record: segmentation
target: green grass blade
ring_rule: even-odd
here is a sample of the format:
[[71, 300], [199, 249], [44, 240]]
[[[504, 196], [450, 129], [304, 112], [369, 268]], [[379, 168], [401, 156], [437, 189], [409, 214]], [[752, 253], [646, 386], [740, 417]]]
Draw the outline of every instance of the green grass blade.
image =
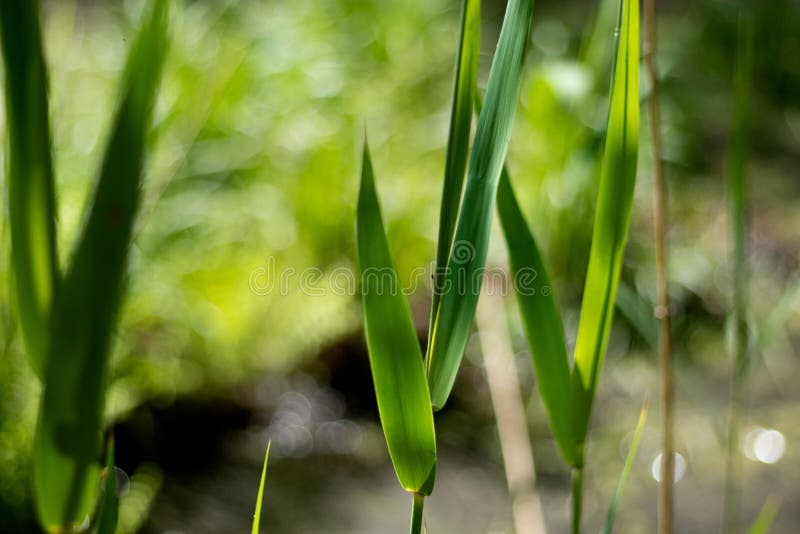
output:
[[436, 462], [435, 434], [430, 399], [421, 351], [406, 299], [402, 292], [385, 233], [368, 148], [365, 141], [360, 191], [357, 212], [357, 245], [366, 335], [373, 378], [381, 421], [390, 454], [400, 483], [407, 491], [429, 494], [433, 485]]
[[50, 305], [57, 277], [54, 183], [52, 166], [47, 91], [47, 75], [40, 30], [38, 1], [30, 0], [24, 2], [0, 1], [0, 35], [5, 66], [5, 95], [8, 136], [8, 198], [12, 253], [13, 293], [30, 363], [37, 375], [42, 378], [48, 335]]
[[468, 156], [473, 102], [477, 88], [477, 77], [480, 47], [480, 0], [464, 0], [462, 7], [461, 38], [456, 64], [454, 89], [440, 215], [440, 221], [429, 330], [428, 349], [431, 345], [431, 339], [440, 297], [440, 293], [451, 248], [461, 197]]
[[780, 499], [775, 495], [770, 495], [765, 502], [756, 519], [748, 532], [751, 534], [767, 534], [769, 533], [780, 506]]
[[572, 465], [577, 461], [574, 438], [572, 434], [569, 397], [570, 371], [562, 322], [553, 293], [552, 285], [534, 237], [530, 231], [515, 196], [507, 171], [504, 166], [500, 179], [497, 196], [497, 208], [508, 249], [510, 265], [520, 311], [540, 391], [556, 442], [567, 463]]
[[486, 257], [498, 182], [509, 142], [522, 77], [533, 7], [531, 0], [511, 0], [508, 4], [494, 60], [490, 72], [486, 96], [486, 103], [479, 117], [474, 144], [470, 159], [463, 201], [459, 215], [434, 328], [428, 362], [428, 378], [433, 406], [438, 410], [445, 404], [453, 385], [476, 309]]
[[264, 488], [265, 486], [271, 441], [269, 441], [266, 449], [265, 458], [263, 464], [260, 482], [255, 509], [251, 534], [258, 534], [259, 532], [260, 523], [262, 508]]
[[49, 531], [65, 530], [73, 523], [82, 521], [89, 512], [97, 490], [99, 453], [109, 344], [116, 314], [121, 299], [123, 279], [134, 219], [139, 202], [146, 143], [166, 42], [167, 5], [164, 0], [156, 0], [130, 52], [123, 80], [120, 103], [114, 122], [86, 223], [66, 273], [54, 299], [52, 317], [52, 335], [45, 372], [45, 383], [34, 445], [34, 488], [37, 511], [42, 525]]
[[620, 28], [612, 79], [609, 114], [589, 263], [580, 316], [572, 377], [571, 399], [574, 430], [581, 458], [593, 400], [606, 348], [615, 305], [617, 287], [630, 218], [636, 174], [639, 122], [639, 1], [620, 0]]
[[97, 511], [93, 526], [91, 530], [94, 534], [115, 534], [118, 521], [118, 501], [116, 473], [114, 462], [114, 442], [113, 437], [108, 440], [105, 469], [102, 476], [102, 487], [98, 503]]
[[647, 416], [647, 404], [646, 401], [640, 413], [637, 424], [632, 443], [628, 453], [613, 496], [601, 534], [611, 534], [616, 513], [619, 504], [628, 478], [632, 469], [633, 464], [639, 445], [643, 431]]

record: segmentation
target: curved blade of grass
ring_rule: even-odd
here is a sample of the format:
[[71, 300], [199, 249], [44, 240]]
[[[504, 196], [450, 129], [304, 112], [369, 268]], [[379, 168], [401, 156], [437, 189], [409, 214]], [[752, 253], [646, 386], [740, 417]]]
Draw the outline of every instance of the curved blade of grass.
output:
[[628, 230], [636, 175], [639, 122], [639, 6], [638, 1], [620, 0], [620, 29], [612, 78], [609, 114], [589, 263], [582, 304], [576, 345], [570, 397], [575, 437], [579, 447], [579, 467], [582, 463], [583, 448], [594, 396], [607, 344], [615, 304], [617, 287]]
[[619, 504], [637, 452], [643, 431], [647, 416], [647, 402], [645, 401], [639, 416], [634, 436], [614, 493], [601, 534], [611, 534], [616, 513]]
[[269, 441], [266, 449], [265, 458], [263, 464], [262, 471], [255, 509], [251, 534], [258, 534], [260, 525], [263, 497], [267, 471], [271, 441]]
[[71, 524], [82, 521], [91, 508], [97, 490], [99, 454], [109, 343], [122, 293], [122, 284], [133, 223], [139, 202], [146, 138], [149, 128], [166, 42], [167, 5], [164, 0], [156, 0], [151, 11], [130, 52], [124, 76], [119, 107], [114, 121], [88, 217], [70, 264], [54, 299], [52, 318], [52, 335], [45, 372], [45, 384], [34, 444], [34, 488], [37, 512], [42, 525], [49, 531], [68, 530]]
[[476, 94], [480, 39], [480, 0], [464, 0], [462, 7], [461, 38], [456, 64], [453, 98], [440, 215], [440, 221], [429, 330], [428, 351], [431, 346], [431, 340], [440, 298], [440, 290], [443, 286], [444, 275], [451, 248], [462, 192], [469, 147], [472, 112], [472, 104]]
[[520, 87], [533, 9], [532, 0], [509, 0], [496, 54], [490, 72], [486, 96], [486, 104], [479, 117], [475, 140], [469, 164], [465, 191], [443, 284], [441, 288], [442, 294], [432, 336], [428, 362], [428, 381], [434, 408], [439, 409], [445, 404], [453, 385], [476, 309], [486, 258], [493, 211], [499, 178], [507, 150]]
[[94, 534], [115, 534], [118, 521], [118, 500], [116, 475], [114, 461], [114, 441], [112, 436], [108, 441], [106, 457], [106, 463], [102, 478], [102, 487], [100, 496], [98, 503], [97, 512], [91, 532]]
[[39, 2], [34, 0], [20, 2], [0, 1], [0, 35], [5, 66], [5, 97], [9, 147], [8, 199], [11, 234], [13, 285], [12, 290], [31, 366], [39, 377], [43, 376], [44, 361], [48, 336], [50, 307], [57, 274], [54, 184], [52, 167], [47, 94], [47, 76], [39, 25]]
[[374, 181], [368, 146], [365, 141], [360, 191], [357, 212], [357, 245], [367, 344], [380, 417], [388, 448], [400, 483], [408, 491], [427, 495], [432, 491], [436, 462], [435, 434], [430, 400], [421, 351], [406, 299], [402, 292], [385, 233]]
[[507, 171], [504, 166], [500, 179], [497, 196], [497, 209], [508, 249], [510, 266], [520, 311], [539, 388], [558, 447], [568, 464], [572, 465], [577, 461], [575, 443], [572, 432], [569, 400], [570, 370], [561, 318], [556, 305], [552, 285], [534, 237], [530, 231], [515, 196]]

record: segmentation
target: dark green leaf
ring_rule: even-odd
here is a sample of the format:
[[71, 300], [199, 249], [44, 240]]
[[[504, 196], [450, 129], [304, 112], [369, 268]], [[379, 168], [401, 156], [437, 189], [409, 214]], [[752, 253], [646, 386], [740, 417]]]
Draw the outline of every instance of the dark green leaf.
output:
[[554, 298], [552, 285], [535, 240], [529, 229], [515, 196], [507, 171], [504, 166], [500, 180], [497, 197], [497, 209], [508, 248], [511, 273], [537, 379], [537, 383], [550, 421], [554, 436], [561, 452], [567, 462], [572, 465], [577, 461], [574, 437], [572, 433], [569, 400], [570, 371], [562, 323]]
[[13, 293], [30, 363], [35, 372], [42, 378], [48, 336], [50, 307], [57, 276], [54, 186], [49, 128], [46, 69], [39, 26], [39, 2], [35, 0], [0, 2], [0, 30], [5, 68], [5, 95], [9, 148], [8, 197], [12, 253]]
[[461, 37], [456, 65], [453, 99], [440, 216], [440, 221], [429, 330], [429, 349], [439, 303], [440, 293], [451, 248], [463, 187], [464, 178], [468, 155], [473, 102], [477, 88], [477, 76], [480, 47], [480, 0], [464, 0], [462, 8]]
[[45, 384], [34, 445], [34, 489], [39, 517], [45, 529], [58, 531], [83, 520], [91, 508], [97, 489], [99, 453], [109, 346], [115, 317], [120, 303], [123, 279], [133, 223], [139, 202], [147, 136], [166, 43], [167, 3], [163, 0], [157, 0], [131, 50], [124, 75], [119, 106], [86, 223], [64, 278], [55, 295], [52, 316], [52, 334], [45, 372]]
[[490, 72], [486, 96], [486, 104], [479, 117], [475, 141], [469, 164], [465, 191], [443, 284], [440, 288], [442, 294], [431, 340], [428, 364], [428, 378], [433, 406], [438, 409], [444, 405], [452, 388], [468, 337], [480, 292], [498, 183], [508, 145], [520, 87], [533, 8], [531, 0], [512, 0], [508, 3], [496, 53]]

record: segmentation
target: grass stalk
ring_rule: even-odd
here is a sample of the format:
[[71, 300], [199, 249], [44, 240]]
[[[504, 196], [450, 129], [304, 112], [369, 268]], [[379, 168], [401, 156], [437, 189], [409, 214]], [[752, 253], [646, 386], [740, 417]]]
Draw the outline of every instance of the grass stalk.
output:
[[658, 514], [658, 534], [668, 534], [672, 533], [674, 472], [673, 433], [673, 397], [674, 393], [673, 378], [670, 302], [668, 287], [668, 260], [666, 250], [666, 234], [668, 226], [667, 209], [667, 192], [661, 146], [658, 79], [655, 63], [655, 56], [657, 44], [655, 0], [644, 0], [645, 22], [645, 43], [644, 64], [650, 90], [648, 102], [652, 162], [653, 168], [653, 219], [657, 296], [657, 304], [655, 314], [658, 321], [658, 348], [660, 367], [661, 450], [661, 481], [659, 485]]
[[503, 299], [498, 287], [485, 287], [478, 306], [476, 318], [492, 408], [494, 412], [509, 494], [512, 500], [515, 534], [542, 534], [546, 533], [540, 499], [535, 489], [536, 475], [533, 452], [525, 414], [525, 410], [514, 360], [514, 355], [509, 338]]
[[748, 186], [746, 172], [748, 145], [750, 84], [753, 58], [753, 26], [748, 14], [742, 11], [740, 19], [734, 77], [735, 103], [729, 165], [727, 175], [727, 188], [733, 248], [733, 261], [734, 267], [731, 354], [733, 367], [731, 376], [723, 516], [723, 532], [729, 533], [737, 530], [740, 522], [741, 487], [740, 458], [737, 449], [740, 421], [745, 395], [744, 389], [749, 359], [749, 343], [746, 318], [748, 302], [747, 291], [748, 282], [747, 261], [748, 209]]
[[412, 495], [412, 510], [411, 517], [410, 534], [420, 534], [422, 531], [422, 522], [424, 501], [424, 497], [421, 493], [414, 492]]
[[582, 499], [583, 487], [583, 467], [577, 467], [572, 469], [572, 517], [571, 534], [580, 534], [581, 530]]

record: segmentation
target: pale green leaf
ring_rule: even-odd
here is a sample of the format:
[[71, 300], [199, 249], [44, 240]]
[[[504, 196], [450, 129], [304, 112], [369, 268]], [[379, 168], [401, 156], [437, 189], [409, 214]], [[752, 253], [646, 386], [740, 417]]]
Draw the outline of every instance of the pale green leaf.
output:
[[435, 434], [430, 400], [421, 350], [407, 302], [400, 285], [385, 233], [368, 148], [365, 142], [360, 191], [357, 212], [357, 248], [365, 326], [370, 362], [380, 417], [389, 452], [401, 485], [408, 491], [429, 494], [433, 486], [436, 462]]

